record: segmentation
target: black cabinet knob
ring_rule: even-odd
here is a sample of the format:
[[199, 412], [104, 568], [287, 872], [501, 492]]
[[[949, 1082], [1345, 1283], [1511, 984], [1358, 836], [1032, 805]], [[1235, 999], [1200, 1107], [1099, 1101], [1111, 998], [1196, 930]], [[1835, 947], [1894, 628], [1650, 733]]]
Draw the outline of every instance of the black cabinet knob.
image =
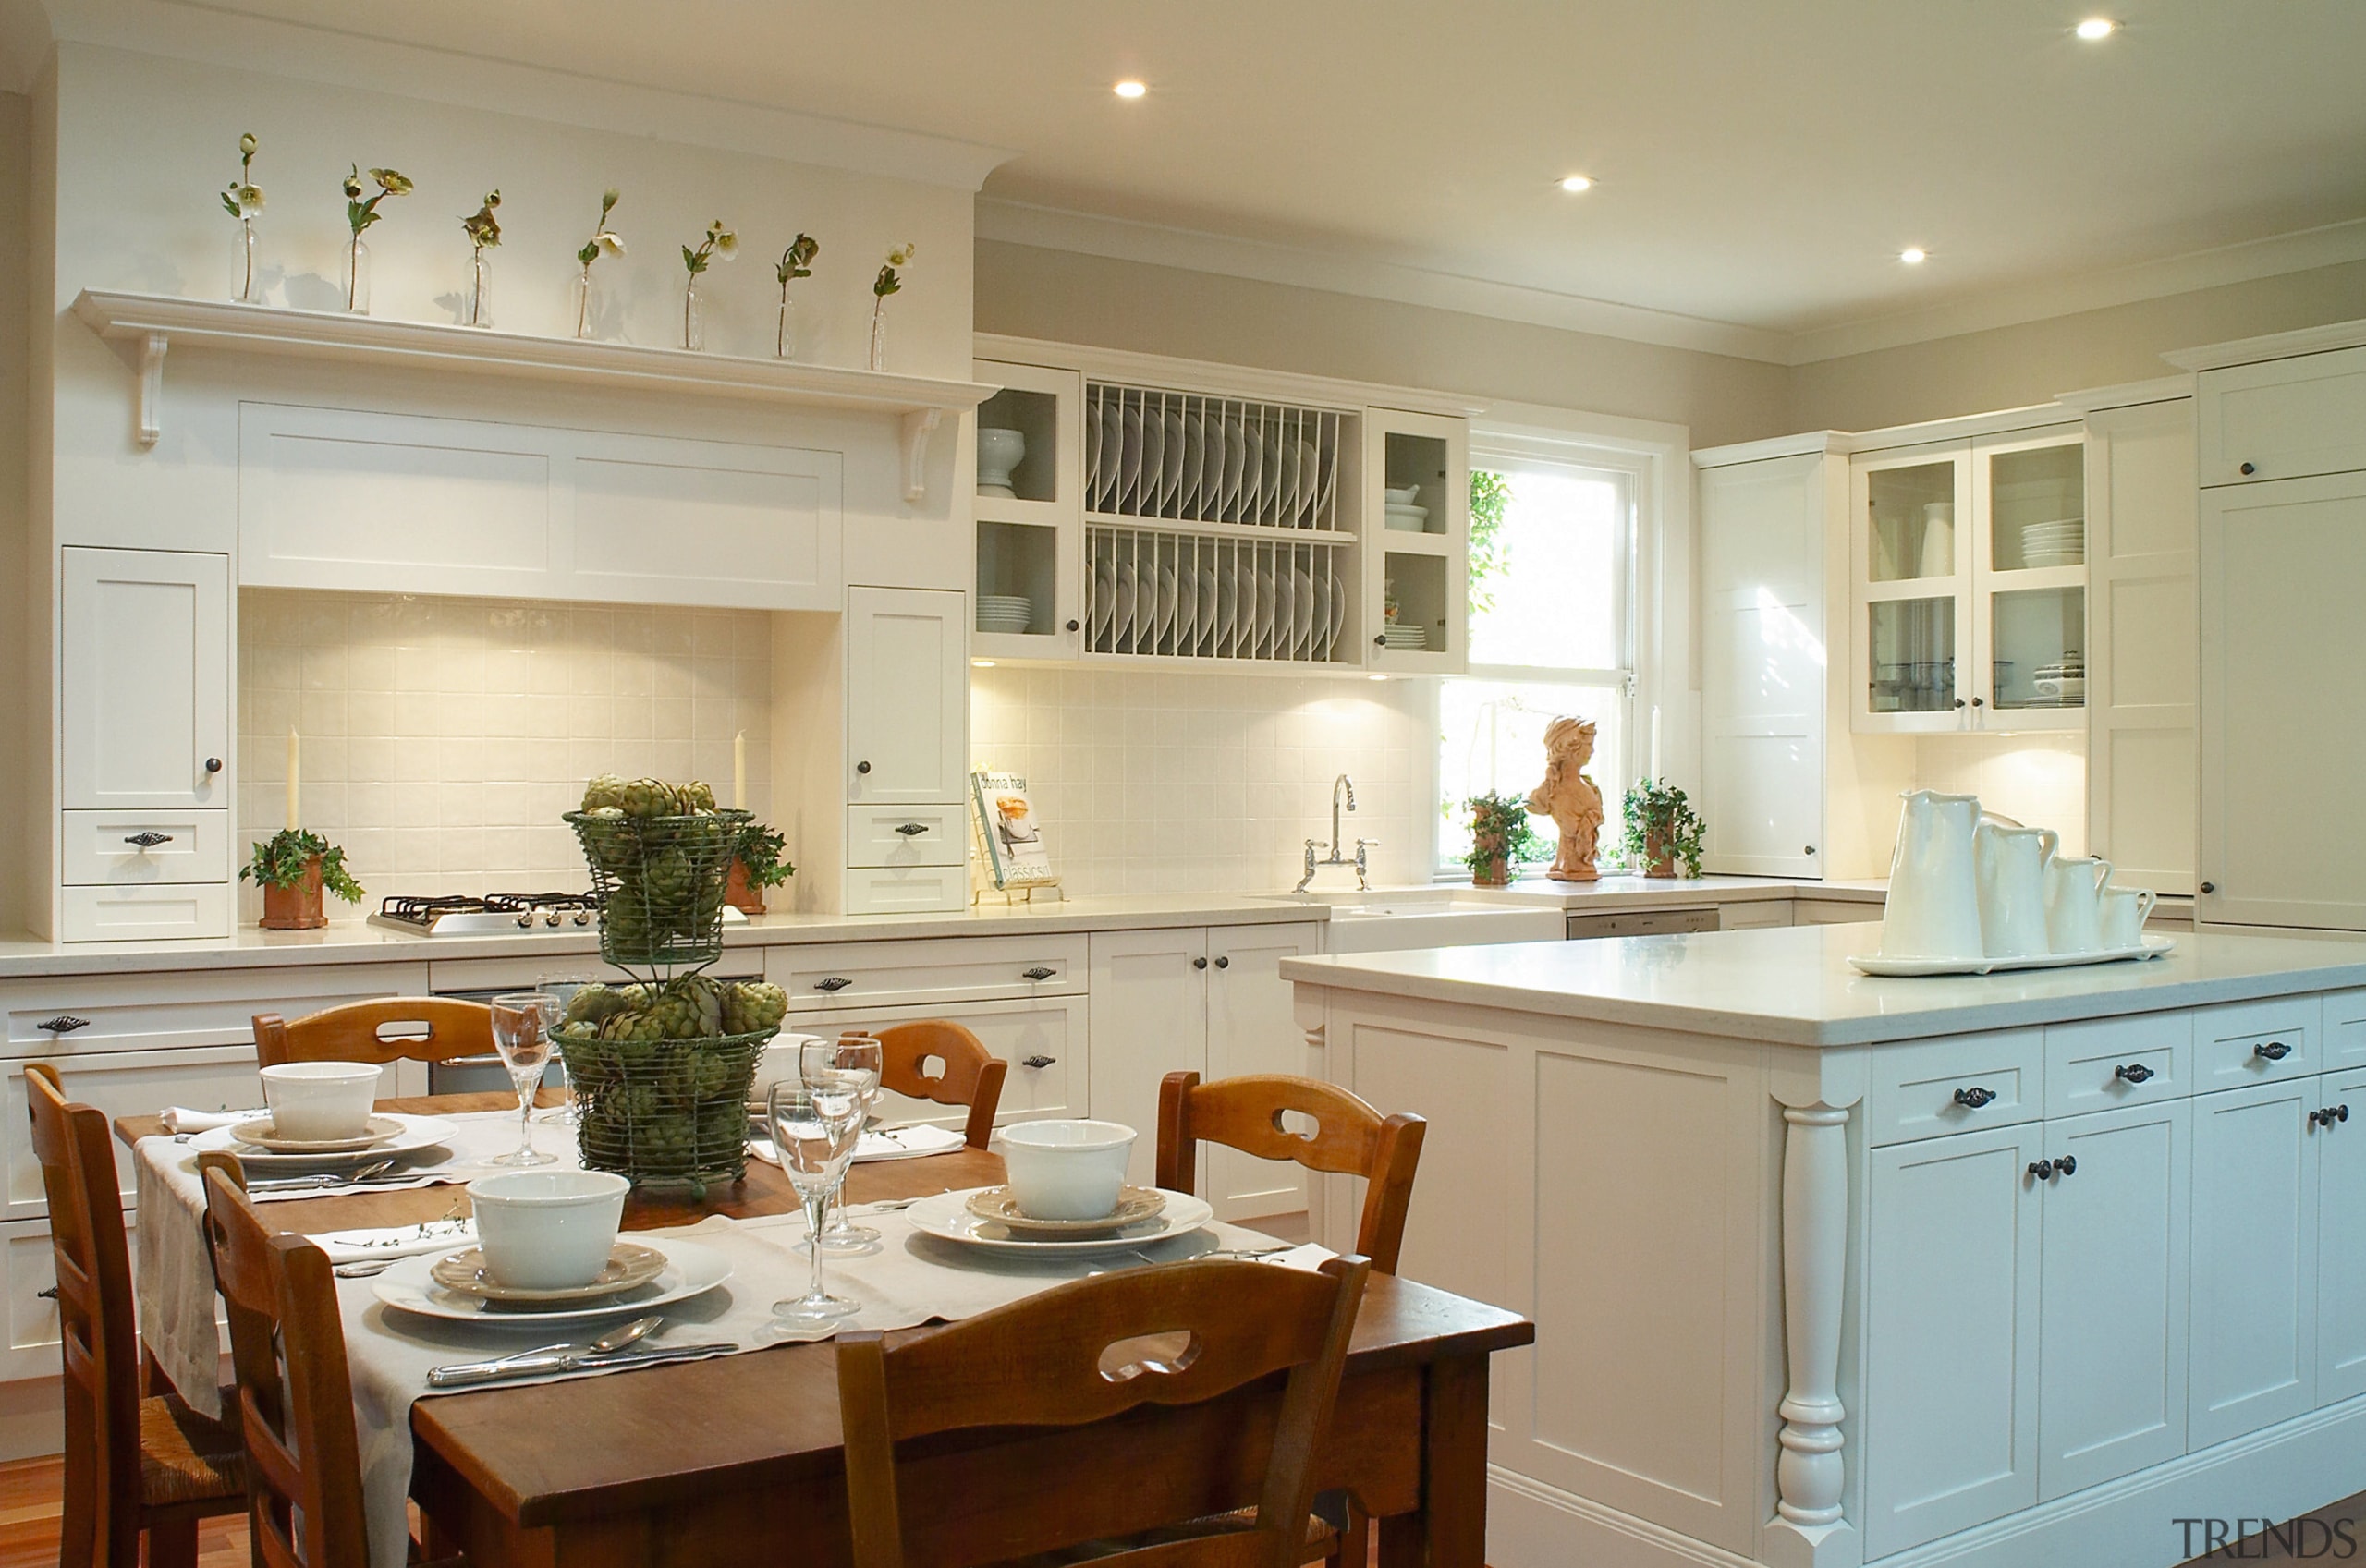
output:
[[1220, 956], [1215, 959], [1215, 966], [1220, 969], [1226, 969], [1229, 966], [1228, 956]]
[[2291, 1047], [2284, 1041], [2272, 1041], [2254, 1046], [2253, 1056], [2272, 1062], [2278, 1062], [2287, 1057], [2291, 1052]]
[[1031, 981], [1039, 982], [1055, 977], [1057, 971], [1052, 967], [1037, 966], [1022, 971], [1022, 978]]
[[2040, 1182], [2050, 1179], [2054, 1168], [2051, 1161], [2040, 1160], [2027, 1166], [2027, 1174]]
[[172, 841], [174, 835], [157, 833], [152, 830], [147, 830], [133, 835], [127, 835], [122, 841], [145, 850]]
[[1204, 957], [1198, 957], [1193, 959], [1193, 966], [1195, 969], [1203, 970], [1208, 967], [1208, 960]]
[[850, 986], [853, 982], [848, 978], [831, 976], [815, 982], [815, 990], [829, 993], [834, 993]]
[[90, 1027], [90, 1020], [71, 1015], [60, 1015], [39, 1024], [36, 1027], [55, 1035], [64, 1035]]
[[209, 774], [217, 774], [223, 770], [224, 764], [220, 758], [207, 758], [204, 763], [204, 772]]
[[1803, 847], [1802, 853], [1807, 856], [1814, 856], [1817, 852], [1816, 846], [1809, 845]]
[[1022, 1059], [1021, 1065], [1039, 1070], [1055, 1064], [1057, 1058], [1039, 1053]]
[[1385, 647], [1385, 639], [1384, 635], [1376, 635], [1373, 640], [1374, 647]]
[[872, 771], [872, 764], [867, 760], [859, 760], [855, 767], [858, 774], [868, 775]]
[[2246, 476], [2253, 475], [2256, 471], [2255, 464], [2247, 461], [2240, 464], [2238, 469], [2239, 473]]
[[2078, 1168], [2078, 1162], [2075, 1156], [2066, 1154], [2054, 1161], [2055, 1173], [2059, 1176], [2066, 1177], [2074, 1175]]
[[2326, 1111], [2321, 1108], [2309, 1111], [2307, 1114], [2307, 1122], [2312, 1127], [2323, 1124], [2326, 1117]]
[[1075, 632], [1080, 629], [1080, 622], [1076, 619], [1069, 619], [1064, 624], [1067, 631]]
[[1971, 699], [1971, 705], [1974, 709], [1985, 707], [1984, 699], [1979, 697], [1975, 697]]
[[2346, 1123], [2349, 1115], [2348, 1108], [2345, 1102], [2333, 1108], [2332, 1113], [2335, 1119]]
[[2204, 894], [2214, 893], [2215, 890], [2214, 882], [2205, 881], [2199, 884], [2199, 891]]
[[1955, 1090], [1952, 1098], [1954, 1103], [1974, 1110], [1983, 1108], [1999, 1098], [1995, 1092], [1984, 1087], [1974, 1086]]
[[1959, 698], [1955, 700], [1953, 705], [1955, 709], [1959, 710], [1964, 709], [1967, 705], [1965, 699]]
[[2156, 1076], [2155, 1071], [2141, 1064], [2120, 1064], [2115, 1070], [2115, 1078], [2140, 1085]]

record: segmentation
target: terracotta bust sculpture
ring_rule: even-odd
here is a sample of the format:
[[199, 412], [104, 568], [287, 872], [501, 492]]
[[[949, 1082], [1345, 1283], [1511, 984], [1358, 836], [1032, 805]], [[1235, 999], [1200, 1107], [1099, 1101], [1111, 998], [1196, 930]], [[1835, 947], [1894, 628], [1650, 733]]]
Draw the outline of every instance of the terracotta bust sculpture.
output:
[[1581, 772], [1592, 757], [1597, 732], [1594, 723], [1566, 716], [1554, 719], [1545, 731], [1546, 773], [1526, 802], [1529, 811], [1551, 817], [1559, 832], [1557, 853], [1547, 873], [1551, 879], [1576, 881], [1597, 880], [1595, 863], [1599, 833], [1605, 815], [1600, 789]]

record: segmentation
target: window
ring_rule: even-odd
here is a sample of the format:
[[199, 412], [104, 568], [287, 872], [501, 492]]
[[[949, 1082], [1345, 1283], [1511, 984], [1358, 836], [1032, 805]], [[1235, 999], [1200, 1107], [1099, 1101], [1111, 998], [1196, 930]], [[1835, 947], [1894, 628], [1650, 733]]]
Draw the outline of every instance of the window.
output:
[[[1441, 683], [1438, 859], [1441, 871], [1458, 875], [1469, 843], [1467, 797], [1487, 792], [1524, 795], [1543, 778], [1543, 731], [1555, 717], [1568, 713], [1595, 722], [1599, 733], [1591, 774], [1615, 823], [1623, 788], [1634, 775], [1633, 574], [1640, 474], [1633, 467], [1592, 466], [1491, 450], [1473, 441], [1469, 675]], [[1555, 836], [1548, 818], [1533, 821], [1548, 845]]]

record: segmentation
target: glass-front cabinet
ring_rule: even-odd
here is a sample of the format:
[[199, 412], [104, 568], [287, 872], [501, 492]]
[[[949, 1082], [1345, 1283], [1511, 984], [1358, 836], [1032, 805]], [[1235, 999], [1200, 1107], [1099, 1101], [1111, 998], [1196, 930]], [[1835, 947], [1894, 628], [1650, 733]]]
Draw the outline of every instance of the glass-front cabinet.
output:
[[1081, 423], [1082, 376], [1074, 371], [979, 359], [973, 367], [976, 379], [1002, 388], [979, 407], [977, 418], [976, 574], [971, 646], [977, 655], [1014, 658], [1071, 658], [1078, 652], [1080, 614], [1079, 582], [1081, 463], [1077, 434]]
[[1854, 727], [1861, 732], [1921, 733], [2083, 728], [2085, 578], [2082, 432], [2073, 425], [1999, 437], [1933, 444], [1861, 455], [1852, 464], [1851, 553], [1856, 587], [1853, 640]]

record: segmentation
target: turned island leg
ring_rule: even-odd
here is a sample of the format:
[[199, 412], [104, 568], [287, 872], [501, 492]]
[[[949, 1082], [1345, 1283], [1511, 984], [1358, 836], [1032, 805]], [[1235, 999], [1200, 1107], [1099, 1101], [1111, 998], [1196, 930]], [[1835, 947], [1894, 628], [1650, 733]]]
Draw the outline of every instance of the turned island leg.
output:
[[1837, 1380], [1846, 1259], [1847, 1180], [1846, 1109], [1820, 1104], [1786, 1109], [1783, 1209], [1784, 1285], [1788, 1386], [1777, 1410], [1783, 1420], [1777, 1472], [1779, 1517], [1800, 1526], [1830, 1525], [1842, 1520], [1843, 1459]]

